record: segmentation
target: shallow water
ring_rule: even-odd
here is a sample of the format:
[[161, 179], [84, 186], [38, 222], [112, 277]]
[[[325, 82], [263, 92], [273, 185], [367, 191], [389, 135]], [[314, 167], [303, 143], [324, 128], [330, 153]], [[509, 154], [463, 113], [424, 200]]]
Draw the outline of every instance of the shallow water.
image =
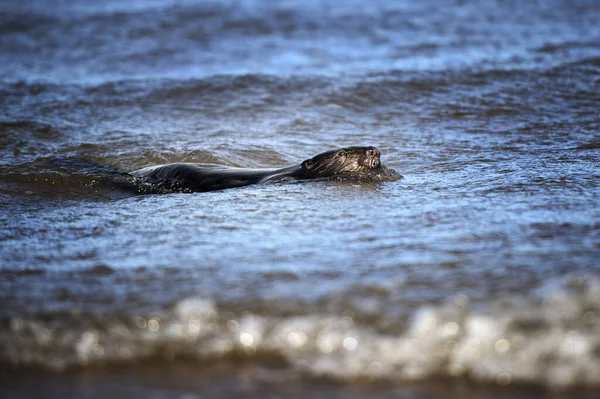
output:
[[[54, 397], [132, 396], [278, 397], [296, 394], [290, 387], [314, 397], [412, 397], [419, 398], [490, 397], [595, 397], [600, 382], [600, 133], [600, 5], [593, 1], [560, 2], [443, 1], [226, 1], [220, 2], [164, 1], [97, 2], [32, 0], [0, 4], [0, 367], [1, 397], [27, 397], [43, 392]], [[381, 150], [383, 163], [403, 174], [404, 180], [383, 183], [315, 182], [254, 186], [207, 193], [132, 196], [103, 185], [102, 174], [84, 167], [92, 163], [123, 171], [169, 162], [207, 162], [246, 167], [278, 167], [294, 164], [326, 150], [349, 145], [375, 145]]]

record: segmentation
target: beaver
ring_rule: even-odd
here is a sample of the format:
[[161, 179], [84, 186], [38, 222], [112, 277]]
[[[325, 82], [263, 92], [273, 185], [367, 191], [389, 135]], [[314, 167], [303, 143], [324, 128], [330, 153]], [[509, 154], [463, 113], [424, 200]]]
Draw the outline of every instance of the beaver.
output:
[[371, 146], [363, 147], [349, 147], [328, 151], [317, 155], [298, 164], [281, 168], [260, 168], [256, 169], [232, 167], [214, 164], [188, 163], [176, 163], [146, 167], [129, 173], [137, 180], [140, 191], [150, 193], [193, 192], [205, 192], [245, 186], [255, 184], [290, 182], [312, 179], [343, 180], [351, 180], [372, 182], [393, 181], [403, 178], [395, 171], [386, 167], [381, 163], [379, 150]]

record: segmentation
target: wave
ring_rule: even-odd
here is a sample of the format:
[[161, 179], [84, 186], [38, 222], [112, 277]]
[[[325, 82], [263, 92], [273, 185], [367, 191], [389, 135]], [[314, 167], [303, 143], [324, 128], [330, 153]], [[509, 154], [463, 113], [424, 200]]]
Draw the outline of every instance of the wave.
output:
[[[357, 105], [355, 98], [374, 104], [401, 104], [425, 102], [428, 96], [436, 95], [448, 100], [448, 91], [459, 94], [464, 91], [471, 92], [475, 88], [488, 88], [490, 105], [496, 101], [501, 102], [502, 98], [495, 99], [499, 93], [515, 99], [515, 107], [522, 106], [522, 98], [533, 93], [547, 92], [549, 81], [554, 81], [553, 89], [569, 99], [590, 96], [592, 100], [597, 96], [588, 83], [598, 74], [598, 57], [589, 57], [576, 61], [567, 60], [562, 64], [532, 70], [506, 65], [493, 65], [430, 71], [403, 69], [395, 69], [342, 76], [333, 79], [329, 76], [316, 74], [290, 74], [285, 76], [262, 73], [216, 74], [195, 78], [122, 79], [87, 85], [71, 84], [60, 85], [51, 83], [21, 81], [0, 83], [0, 93], [3, 97], [18, 99], [26, 94], [40, 104], [54, 102], [55, 106], [75, 107], [105, 104], [110, 106], [156, 104], [172, 102], [184, 104], [191, 101], [191, 106], [197, 105], [199, 99], [208, 106], [231, 106], [237, 103], [248, 108], [285, 104], [287, 99], [295, 100], [303, 96], [312, 100], [313, 105], [323, 105], [331, 97], [333, 103], [347, 104], [351, 107]], [[481, 92], [471, 93], [481, 96]]]
[[[377, 330], [376, 324], [368, 323], [382, 308], [368, 300], [353, 311], [340, 315], [315, 310], [303, 315], [255, 314], [226, 309], [209, 297], [189, 297], [179, 301], [168, 310], [135, 316], [79, 314], [72, 311], [27, 318], [15, 317], [0, 325], [1, 362], [17, 367], [34, 365], [58, 371], [70, 368], [114, 363], [129, 364], [151, 357], [168, 361], [193, 358], [205, 362], [242, 356], [260, 362], [261, 355], [282, 357], [290, 368], [309, 375], [351, 381], [362, 379], [389, 381], [416, 381], [436, 377], [467, 379], [493, 384], [530, 384], [551, 388], [573, 388], [600, 389], [600, 278], [589, 276], [572, 276], [562, 280], [548, 283], [531, 297], [502, 297], [486, 304], [470, 305], [467, 296], [458, 296], [441, 305], [424, 305], [414, 312], [404, 331], [396, 333]], [[98, 272], [107, 273], [104, 267]]]
[[13, 145], [25, 139], [29, 136], [34, 139], [50, 142], [57, 139], [62, 135], [60, 131], [49, 124], [32, 121], [10, 121], [6, 122], [0, 122], [0, 143], [3, 147]]
[[[517, 66], [531, 70], [578, 60], [598, 53], [597, 38], [591, 33], [594, 21], [569, 16], [563, 3], [548, 8], [525, 5], [506, 7], [490, 3], [480, 7], [469, 3], [451, 7], [437, 7], [430, 3], [399, 4], [385, 0], [369, 6], [365, 3], [309, 2], [273, 3], [237, 1], [197, 3], [156, 1], [146, 5], [136, 1], [125, 5], [83, 5], [78, 2], [50, 6], [34, 0], [24, 7], [15, 6], [0, 15], [0, 34], [7, 38], [3, 44], [5, 70], [0, 71], [1, 78], [35, 78], [71, 82], [110, 81], [130, 77], [198, 77], [218, 72], [243, 73], [271, 71], [276, 74], [304, 71], [337, 75], [359, 71], [384, 71], [389, 68], [420, 70], [441, 70], [494, 65]], [[564, 37], [564, 41], [547, 43], [546, 26], [559, 26], [555, 36]], [[597, 4], [580, 5], [579, 15], [595, 15]], [[522, 35], [521, 28], [526, 25], [533, 30], [527, 35]]]

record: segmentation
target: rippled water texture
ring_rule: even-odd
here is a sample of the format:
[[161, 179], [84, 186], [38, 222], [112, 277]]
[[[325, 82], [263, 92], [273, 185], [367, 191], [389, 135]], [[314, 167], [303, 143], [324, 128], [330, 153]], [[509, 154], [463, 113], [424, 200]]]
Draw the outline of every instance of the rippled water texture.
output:
[[[184, 397], [287, 397], [536, 398], [543, 397], [594, 398], [600, 393], [600, 31], [600, 3], [596, 1], [289, 1], [23, 1], [1, 2], [0, 6], [0, 397]], [[371, 144], [381, 151], [383, 163], [405, 176], [401, 181], [377, 183], [326, 181], [262, 185], [196, 194], [134, 195], [114, 185], [114, 176], [151, 165], [178, 162], [214, 163], [250, 168], [291, 166], [328, 149]]]

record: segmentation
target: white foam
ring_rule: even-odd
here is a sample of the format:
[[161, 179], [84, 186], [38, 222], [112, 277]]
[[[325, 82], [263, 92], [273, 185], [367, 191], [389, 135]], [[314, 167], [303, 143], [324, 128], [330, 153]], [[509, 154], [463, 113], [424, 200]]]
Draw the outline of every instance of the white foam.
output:
[[0, 334], [0, 344], [6, 349], [4, 358], [17, 364], [33, 363], [59, 369], [74, 363], [83, 367], [100, 361], [127, 361], [150, 355], [162, 355], [169, 360], [182, 356], [196, 356], [200, 359], [225, 357], [241, 351], [249, 356], [264, 351], [285, 357], [292, 368], [317, 376], [327, 376], [349, 381], [361, 378], [392, 380], [418, 380], [440, 375], [456, 378], [468, 377], [481, 382], [503, 385], [525, 382], [547, 387], [570, 388], [600, 388], [600, 280], [595, 277], [579, 277], [551, 283], [539, 290], [537, 296], [518, 298], [501, 298], [473, 309], [465, 297], [451, 298], [446, 304], [417, 308], [405, 331], [395, 334], [383, 333], [353, 317], [320, 313], [289, 317], [256, 315], [245, 312], [237, 316], [220, 314], [217, 304], [210, 299], [194, 297], [179, 301], [171, 311], [146, 317], [135, 317], [129, 324], [116, 322], [101, 331], [88, 327], [79, 329], [56, 327], [57, 323], [13, 319], [8, 330]]

